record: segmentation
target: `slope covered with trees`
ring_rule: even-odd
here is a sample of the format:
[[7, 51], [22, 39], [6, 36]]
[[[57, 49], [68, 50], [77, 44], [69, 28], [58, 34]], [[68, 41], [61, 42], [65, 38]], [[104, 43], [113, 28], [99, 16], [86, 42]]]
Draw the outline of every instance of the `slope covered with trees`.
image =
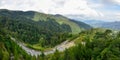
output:
[[[9, 31], [6, 33], [8, 33], [20, 40], [26, 43], [35, 44], [39, 42], [40, 43], [42, 44], [40, 45], [46, 45], [46, 46], [51, 44], [53, 46], [58, 43], [63, 41], [67, 39], [63, 37], [67, 37], [69, 35], [68, 33], [72, 30], [67, 30], [71, 28], [67, 25], [65, 24], [63, 24], [61, 25], [55, 22], [54, 20], [44, 21], [35, 22], [31, 20], [32, 21], [25, 19], [18, 19], [14, 20], [8, 17], [0, 17], [0, 23], [3, 29], [4, 27], [4, 29]], [[62, 37], [64, 38], [61, 38]], [[60, 38], [62, 39], [59, 39]]]
[[120, 32], [117, 32], [117, 33], [113, 31], [109, 30], [102, 30], [94, 29], [87, 31], [85, 31], [81, 32], [75, 41], [76, 45], [75, 46], [65, 50], [64, 52], [59, 52], [57, 49], [54, 54], [47, 55], [43, 55], [45, 54], [43, 53], [37, 57], [28, 55], [25, 51], [20, 48], [22, 47], [19, 47], [16, 43], [11, 40], [9, 36], [11, 35], [7, 34], [6, 35], [7, 31], [8, 30], [0, 29], [0, 48], [1, 46], [0, 51], [0, 60], [7, 60], [11, 59], [16, 60], [119, 60], [120, 58]]
[[20, 47], [14, 42], [10, 39], [10, 37], [6, 32], [8, 31], [6, 31], [0, 27], [1, 28], [0, 31], [0, 60], [24, 60], [22, 59], [29, 60], [33, 58], [29, 55]]
[[[83, 22], [79, 22], [79, 24], [74, 21], [71, 21], [71, 20], [63, 16], [62, 15], [56, 14], [56, 15], [44, 14], [44, 13], [35, 12], [35, 11], [26, 11], [25, 13], [24, 11], [11, 11], [11, 10], [1, 9], [0, 12], [1, 13], [0, 16], [6, 16], [6, 17], [11, 17], [13, 19], [14, 18], [16, 19], [17, 18], [18, 19], [19, 18], [19, 19], [26, 18], [26, 19], [32, 20], [38, 22], [38, 21], [48, 21], [49, 19], [54, 19], [56, 22], [60, 24], [66, 24], [69, 25], [70, 29], [67, 29], [70, 30], [71, 29], [71, 31], [73, 34], [76, 34], [82, 31], [81, 30], [90, 29], [91, 27], [90, 26], [86, 24], [85, 23], [83, 24]], [[83, 27], [82, 26], [88, 26], [87, 28]], [[78, 25], [81, 24], [81, 26]], [[48, 18], [50, 18], [48, 19]], [[78, 22], [78, 21], [77, 22]], [[82, 25], [83, 24], [83, 25]]]
[[[67, 51], [62, 52], [58, 52], [56, 49], [56, 52], [54, 54], [50, 55], [48, 60], [50, 59], [51, 60], [120, 60], [120, 32], [116, 33], [115, 33], [110, 30], [102, 31], [102, 32], [95, 29], [95, 30], [86, 31], [81, 33], [80, 32], [80, 37], [78, 37], [78, 39], [76, 41], [76, 46], [72, 47], [68, 49], [65, 50]], [[45, 59], [46, 60], [47, 57], [48, 59], [48, 57], [47, 55]]]
[[[0, 20], [1, 28], [5, 29], [6, 31], [7, 29], [7, 33], [11, 35], [13, 37], [22, 42], [26, 43], [27, 46], [31, 48], [34, 48], [39, 50], [43, 49], [40, 47], [52, 47], [64, 41], [68, 38], [72, 37], [72, 34], [77, 34], [83, 30], [87, 29], [91, 29], [92, 28], [88, 25], [84, 24], [83, 25], [81, 21], [79, 24], [73, 21], [72, 21], [65, 17], [60, 15], [53, 15], [40, 13], [32, 11], [25, 11], [27, 12], [19, 11], [14, 11], [3, 9], [1, 9], [0, 12]], [[87, 28], [85, 27], [81, 27], [84, 26], [82, 25], [87, 26]], [[82, 24], [81, 26], [79, 25]]]

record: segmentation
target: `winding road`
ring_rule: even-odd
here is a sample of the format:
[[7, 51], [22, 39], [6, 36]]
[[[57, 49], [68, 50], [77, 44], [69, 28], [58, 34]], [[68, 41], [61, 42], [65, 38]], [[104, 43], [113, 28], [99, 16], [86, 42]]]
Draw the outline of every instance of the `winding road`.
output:
[[[69, 42], [67, 39], [66, 41], [65, 41], [62, 43], [56, 46], [50, 50], [44, 52], [45, 55], [51, 54], [55, 52], [56, 49], [61, 52], [65, 50], [66, 49], [71, 48], [69, 47], [75, 46], [74, 40]], [[33, 56], [37, 56], [36, 57], [41, 54], [41, 51], [36, 51], [38, 50], [31, 49], [25, 46], [25, 44], [17, 41], [16, 40], [15, 38], [11, 37], [11, 39], [15, 42], [23, 49], [29, 54]]]

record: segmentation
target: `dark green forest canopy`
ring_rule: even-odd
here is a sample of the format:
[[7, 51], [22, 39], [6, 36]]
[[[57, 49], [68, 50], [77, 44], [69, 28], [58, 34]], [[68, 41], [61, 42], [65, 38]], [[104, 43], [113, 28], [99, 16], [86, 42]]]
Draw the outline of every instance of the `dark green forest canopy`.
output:
[[[81, 39], [78, 39], [75, 47], [72, 47], [68, 49], [65, 50], [67, 51], [61, 52], [63, 53], [57, 51], [53, 54], [49, 56], [51, 57], [50, 60], [120, 60], [120, 32], [116, 33], [112, 32], [111, 30], [107, 30], [103, 32], [99, 31], [95, 29], [92, 30], [83, 32], [80, 33], [80, 37], [77, 37]], [[84, 42], [85, 44], [82, 43]]]
[[[74, 22], [70, 20], [69, 19], [62, 16], [59, 16], [40, 13], [32, 11], [25, 11], [27, 12], [19, 11], [14, 11], [3, 9], [1, 9], [0, 12], [0, 23], [3, 29], [8, 30], [8, 33], [12, 35], [14, 37], [23, 42], [31, 44], [35, 44], [39, 42], [40, 42], [40, 45], [44, 47], [45, 46], [55, 46], [55, 45], [60, 43], [64, 41], [71, 36], [74, 32], [78, 34], [81, 31], [85, 29], [90, 29], [92, 28], [88, 25], [81, 22], [79, 24], [76, 22]], [[83, 26], [85, 27], [82, 27]]]
[[[64, 52], [59, 52], [57, 49], [56, 52], [53, 54], [52, 54], [45, 56], [44, 53], [36, 58], [35, 56], [31, 56], [29, 55], [23, 50], [15, 43], [10, 39], [9, 34], [7, 34], [8, 30], [4, 31], [4, 29], [0, 29], [0, 48], [1, 46], [0, 51], [0, 60], [7, 60], [11, 59], [12, 56], [14, 56], [13, 60], [19, 60], [17, 59], [21, 60], [25, 59], [26, 60], [34, 60], [38, 59], [43, 60], [119, 60], [120, 58], [120, 32], [116, 33], [113, 32], [115, 31], [107, 30], [103, 31], [95, 29], [90, 30], [88, 31], [84, 31], [80, 33], [78, 38], [80, 38], [76, 40], [76, 46], [70, 48], [65, 50]], [[82, 42], [85, 42], [85, 44], [80, 43]], [[1, 24], [0, 26], [1, 28]]]
[[[82, 22], [80, 22], [74, 21], [62, 16], [57, 16], [46, 14], [30, 11], [25, 12], [21, 11], [16, 11], [4, 10], [0, 10], [0, 48], [0, 60], [8, 60], [12, 59], [17, 60], [37, 60], [35, 59], [45, 60], [49, 59], [50, 60], [57, 60], [62, 59], [60, 60], [65, 60], [69, 59], [70, 60], [66, 55], [68, 55], [68, 54], [72, 57], [71, 60], [74, 57], [78, 59], [80, 58], [74, 56], [78, 56], [76, 55], [71, 55], [74, 54], [74, 50], [75, 49], [71, 50], [72, 48], [70, 48], [70, 51], [72, 51], [73, 53], [70, 53], [68, 49], [68, 52], [67, 50], [61, 54], [60, 52], [56, 50], [57, 51], [53, 54], [49, 56], [45, 56], [43, 52], [37, 59], [35, 56], [31, 56], [26, 53], [23, 49], [10, 39], [10, 37], [14, 37], [18, 41], [32, 45], [36, 44], [40, 44], [41, 47], [51, 47], [55, 46], [60, 43], [69, 39], [73, 40], [72, 39], [77, 37], [76, 33], [77, 34], [84, 30], [88, 30], [92, 28], [88, 25]], [[66, 57], [67, 58], [63, 57], [64, 56], [66, 56]], [[77, 54], [77, 49], [76, 52]]]
[[14, 60], [12, 59], [16, 60], [20, 59], [20, 60], [24, 59], [27, 60], [31, 59], [31, 56], [27, 54], [24, 50], [21, 50], [23, 49], [16, 44], [16, 43], [11, 40], [9, 36], [5, 31], [3, 31], [5, 30], [0, 27], [1, 28], [0, 31], [0, 60], [12, 60], [10, 59]]
[[[61, 15], [56, 14], [56, 15], [51, 15], [51, 14], [44, 14], [44, 13], [35, 12], [35, 11], [11, 11], [12, 10], [0, 9], [0, 16], [6, 16], [6, 17], [11, 17], [13, 19], [13, 18], [17, 18], [18, 19], [18, 18], [21, 19], [21, 18], [25, 18], [30, 20], [32, 20], [37, 22], [37, 21], [48, 21], [49, 19], [54, 19], [56, 22], [60, 24], [66, 24], [69, 25], [71, 27], [72, 33], [79, 33], [81, 31], [81, 29], [91, 29], [91, 27], [88, 25], [82, 22], [80, 22], [78, 23], [78, 21], [71, 21], [72, 20]], [[50, 18], [48, 19], [48, 18]], [[87, 26], [85, 27], [85, 26]], [[81, 25], [80, 24], [81, 24]], [[79, 25], [80, 25], [80, 26]], [[87, 28], [86, 28], [87, 27]]]
[[58, 38], [62, 36], [65, 37], [63, 36], [70, 34], [68, 33], [72, 31], [71, 30], [69, 26], [65, 24], [59, 25], [61, 24], [59, 24], [53, 20], [48, 18], [50, 20], [46, 21], [43, 21], [35, 22], [31, 20], [26, 19], [22, 18], [22, 19], [17, 18], [19, 19], [14, 19], [14, 20], [8, 17], [0, 17], [0, 23], [3, 29], [4, 28], [6, 31], [7, 29], [9, 33], [15, 37], [16, 37], [20, 40], [24, 41], [24, 42], [33, 44], [37, 43], [42, 37], [44, 40], [47, 40], [46, 44], [48, 44], [52, 41], [49, 40], [56, 40], [60, 39]]

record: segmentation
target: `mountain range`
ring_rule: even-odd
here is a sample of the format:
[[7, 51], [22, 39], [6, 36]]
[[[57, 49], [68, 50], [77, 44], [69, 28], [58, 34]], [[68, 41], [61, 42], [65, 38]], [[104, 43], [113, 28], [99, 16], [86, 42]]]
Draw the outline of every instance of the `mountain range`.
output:
[[[24, 42], [28, 44], [39, 44], [36, 46], [43, 46], [41, 47], [50, 46], [48, 47], [52, 46], [56, 46], [55, 45], [60, 43], [66, 40], [66, 38], [70, 38], [68, 37], [72, 35], [70, 34], [77, 34], [84, 30], [88, 30], [92, 28], [92, 27], [87, 24], [78, 21], [72, 20], [68, 18], [58, 14], [54, 15], [41, 13], [33, 11], [10, 11], [12, 10], [1, 9], [0, 12], [0, 25], [2, 29], [6, 30], [8, 34], [9, 34], [15, 38], [16, 38], [20, 41]], [[29, 47], [31, 47], [30, 45]]]
[[[56, 22], [60, 24], [66, 24], [70, 26], [72, 33], [75, 33], [76, 34], [76, 33], [79, 33], [81, 30], [88, 29], [92, 28], [90, 26], [82, 22], [78, 22], [84, 24], [84, 26], [86, 26], [86, 27], [83, 27], [83, 26], [79, 26], [80, 24], [77, 24], [76, 22], [73, 21], [71, 21], [71, 19], [68, 19], [67, 17], [64, 17], [64, 16], [57, 14], [56, 15], [51, 15], [51, 14], [44, 14], [44, 13], [35, 12], [35, 11], [26, 11], [25, 13], [24, 11], [11, 11], [11, 10], [2, 9], [0, 10], [0, 16], [6, 16], [6, 17], [10, 17], [10, 18], [15, 19], [15, 18], [25, 18], [25, 19], [28, 19], [34, 21], [34, 22], [38, 22], [38, 21], [48, 21], [49, 19], [47, 18], [54, 19]], [[87, 27], [87, 28], [86, 27]]]
[[113, 21], [111, 22], [99, 20], [82, 20], [82, 22], [83, 22], [90, 25], [91, 26], [95, 28], [102, 28], [115, 30], [120, 30], [120, 21]]

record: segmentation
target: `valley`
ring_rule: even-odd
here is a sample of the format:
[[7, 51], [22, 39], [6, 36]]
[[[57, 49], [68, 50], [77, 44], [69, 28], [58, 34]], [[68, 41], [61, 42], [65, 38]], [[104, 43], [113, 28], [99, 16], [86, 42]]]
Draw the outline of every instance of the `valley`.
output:
[[[54, 53], [56, 49], [60, 52], [62, 52], [66, 49], [71, 48], [69, 47], [75, 46], [74, 40], [69, 42], [67, 39], [66, 41], [65, 41], [60, 44], [49, 50], [44, 51], [42, 52], [46, 55]], [[36, 56], [36, 57], [41, 54], [41, 51], [36, 51], [38, 50], [31, 49], [25, 46], [25, 44], [20, 42], [16, 41], [16, 39], [11, 37], [11, 41], [12, 40], [18, 44], [22, 49], [26, 51], [29, 55]]]
[[106, 24], [110, 26], [110, 28], [108, 28], [108, 26], [104, 28], [98, 27], [99, 28], [92, 27], [92, 24], [94, 24], [94, 22], [98, 22], [94, 25], [97, 26], [99, 26], [96, 24], [101, 23], [103, 23], [99, 21], [94, 21], [92, 22], [88, 21], [89, 24], [85, 23], [81, 21], [77, 21], [58, 14], [55, 15], [42, 13], [34, 11], [16, 11], [4, 9], [0, 9], [0, 60], [120, 60], [120, 34], [119, 29], [120, 28], [116, 27], [113, 29], [117, 28], [118, 30], [114, 30], [110, 29], [113, 28], [112, 25], [116, 26], [119, 26], [119, 23], [117, 22], [114, 23], [116, 24], [104, 22], [102, 25], [106, 26]]

